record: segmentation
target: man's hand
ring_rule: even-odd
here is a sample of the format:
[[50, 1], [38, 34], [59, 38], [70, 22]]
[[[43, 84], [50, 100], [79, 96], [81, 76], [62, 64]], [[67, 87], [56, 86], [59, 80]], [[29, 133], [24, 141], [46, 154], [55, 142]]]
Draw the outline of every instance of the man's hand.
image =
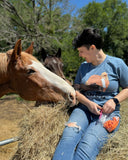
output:
[[107, 101], [103, 106], [103, 111], [102, 109], [103, 113], [108, 114], [112, 113], [115, 109], [116, 106], [114, 101], [112, 100], [114, 99], [111, 99]]
[[102, 107], [95, 103], [91, 101], [79, 92], [77, 90], [76, 93], [77, 100], [83, 104], [88, 107], [89, 111], [97, 115], [100, 115], [100, 111], [102, 108]]
[[89, 105], [88, 106], [89, 111], [95, 114], [96, 115], [100, 115], [100, 112], [102, 109], [103, 108], [94, 102], [90, 101]]

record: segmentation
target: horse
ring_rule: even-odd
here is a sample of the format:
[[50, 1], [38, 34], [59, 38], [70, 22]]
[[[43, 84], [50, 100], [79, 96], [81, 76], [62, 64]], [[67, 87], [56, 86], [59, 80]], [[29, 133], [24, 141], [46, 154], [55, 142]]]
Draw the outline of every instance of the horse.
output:
[[[48, 54], [43, 47], [42, 47], [40, 51], [38, 53], [38, 55], [37, 53], [39, 59], [44, 66], [52, 72], [59, 76], [63, 79], [68, 83], [71, 85], [72, 85], [70, 81], [66, 79], [65, 75], [64, 77], [63, 68], [64, 65], [61, 59], [61, 48], [59, 48], [57, 52], [55, 54], [51, 55]], [[36, 108], [37, 107], [43, 103], [38, 101], [35, 103]]]
[[15, 44], [14, 49], [9, 50], [5, 53], [0, 53], [0, 97], [1, 97], [6, 94], [10, 93], [14, 93], [19, 95], [24, 99], [29, 101], [56, 102], [63, 100], [66, 98], [74, 104], [76, 99], [75, 96], [75, 91], [73, 87], [60, 77], [48, 70], [37, 58], [32, 55], [33, 49], [33, 43], [31, 44], [29, 48], [24, 51], [22, 51], [21, 39], [19, 39]]
[[42, 49], [38, 52], [39, 59], [45, 67], [51, 71], [52, 72], [59, 76], [71, 85], [72, 85], [70, 81], [66, 79], [66, 78], [63, 72], [63, 67], [64, 65], [61, 59], [61, 48], [59, 48], [57, 52], [55, 54], [51, 55], [50, 55], [46, 52], [44, 48], [40, 48]]

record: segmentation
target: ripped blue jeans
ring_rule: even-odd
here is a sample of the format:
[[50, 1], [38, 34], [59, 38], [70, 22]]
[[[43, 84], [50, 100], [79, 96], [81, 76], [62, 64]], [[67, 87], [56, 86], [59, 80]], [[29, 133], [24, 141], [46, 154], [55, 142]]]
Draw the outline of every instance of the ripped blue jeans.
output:
[[[118, 130], [120, 122], [117, 127], [112, 133], [108, 133], [101, 123], [98, 123], [98, 118], [100, 117], [89, 112], [89, 110], [83, 105], [79, 105], [78, 107], [74, 109], [69, 119], [63, 132], [62, 138], [61, 138], [59, 143], [54, 154], [53, 159], [54, 160], [94, 160], [97, 158], [96, 157], [103, 146], [112, 135]], [[110, 115], [111, 117], [118, 116], [120, 117], [119, 112], [120, 111], [115, 111]]]

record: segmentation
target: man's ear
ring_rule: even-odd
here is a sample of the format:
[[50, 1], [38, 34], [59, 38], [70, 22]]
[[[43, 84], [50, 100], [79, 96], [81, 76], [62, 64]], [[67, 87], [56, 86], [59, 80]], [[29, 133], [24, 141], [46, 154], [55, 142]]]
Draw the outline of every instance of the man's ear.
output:
[[95, 45], [91, 45], [90, 48], [91, 50], [92, 48], [92, 50], [96, 48], [96, 46]]

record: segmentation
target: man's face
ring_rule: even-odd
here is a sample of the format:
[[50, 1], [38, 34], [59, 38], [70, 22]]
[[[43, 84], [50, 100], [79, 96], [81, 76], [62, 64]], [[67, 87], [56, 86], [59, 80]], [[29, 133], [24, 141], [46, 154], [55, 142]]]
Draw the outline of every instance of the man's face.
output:
[[81, 57], [85, 59], [88, 63], [91, 63], [91, 60], [92, 56], [91, 58], [92, 53], [91, 55], [92, 50], [91, 49], [91, 45], [89, 49], [87, 47], [83, 46], [82, 46], [78, 48], [77, 48], [79, 53], [79, 57]]

